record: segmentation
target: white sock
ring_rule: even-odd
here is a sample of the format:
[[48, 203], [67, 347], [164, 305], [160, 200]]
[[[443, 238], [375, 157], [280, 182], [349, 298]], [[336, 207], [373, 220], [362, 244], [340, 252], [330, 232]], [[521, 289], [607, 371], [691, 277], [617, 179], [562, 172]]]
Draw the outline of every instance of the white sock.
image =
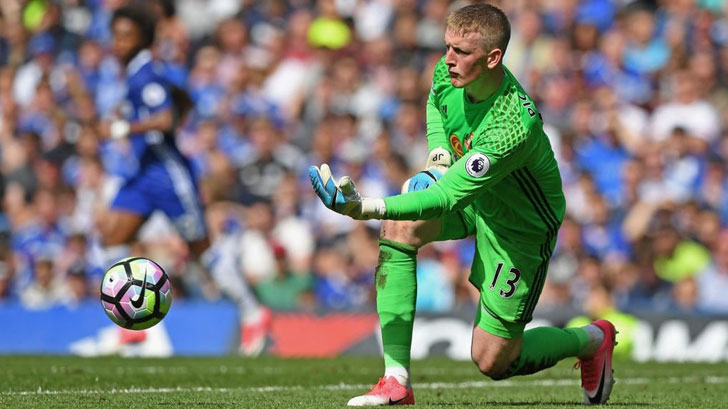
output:
[[402, 367], [394, 367], [390, 368], [385, 368], [385, 377], [392, 376], [402, 385], [409, 386], [409, 369]]
[[202, 256], [202, 261], [220, 290], [238, 305], [240, 316], [242, 322], [254, 322], [262, 313], [261, 306], [242, 273], [238, 257], [238, 237], [231, 235], [225, 235], [217, 238]]
[[602, 342], [604, 338], [604, 333], [598, 326], [591, 324], [586, 326], [582, 327], [587, 333], [589, 337], [589, 342], [587, 346], [580, 355], [580, 357], [585, 358], [591, 357], [598, 349]]

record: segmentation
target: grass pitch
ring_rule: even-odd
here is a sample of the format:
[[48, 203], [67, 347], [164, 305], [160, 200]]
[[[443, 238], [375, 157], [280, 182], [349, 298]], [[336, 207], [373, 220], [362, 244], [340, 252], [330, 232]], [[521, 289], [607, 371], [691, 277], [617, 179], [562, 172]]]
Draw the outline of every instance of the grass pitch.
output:
[[[212, 358], [133, 359], [116, 357], [88, 358], [45, 356], [0, 356], [0, 408], [156, 408], [160, 407], [205, 408], [344, 408], [349, 398], [367, 391], [382, 373], [382, 360], [378, 358], [342, 358], [330, 360], [285, 360], [273, 358], [246, 359], [234, 357]], [[471, 363], [437, 358], [412, 362], [417, 408], [573, 408], [582, 406], [578, 370], [573, 370], [569, 362], [563, 362], [555, 367], [535, 375], [494, 382], [480, 375]], [[608, 406], [622, 408], [728, 408], [728, 364], [639, 364], [628, 362], [614, 362], [617, 381]]]

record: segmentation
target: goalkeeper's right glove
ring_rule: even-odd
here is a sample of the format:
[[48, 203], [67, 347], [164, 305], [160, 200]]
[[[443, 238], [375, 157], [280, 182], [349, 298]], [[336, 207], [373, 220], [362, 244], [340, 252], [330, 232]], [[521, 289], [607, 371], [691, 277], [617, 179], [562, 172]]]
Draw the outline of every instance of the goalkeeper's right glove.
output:
[[320, 168], [315, 166], [310, 166], [309, 171], [309, 177], [315, 192], [326, 207], [340, 214], [346, 215], [358, 220], [379, 219], [383, 218], [385, 211], [385, 204], [382, 198], [362, 198], [355, 185], [349, 176], [343, 176], [337, 184], [328, 165], [323, 163]]

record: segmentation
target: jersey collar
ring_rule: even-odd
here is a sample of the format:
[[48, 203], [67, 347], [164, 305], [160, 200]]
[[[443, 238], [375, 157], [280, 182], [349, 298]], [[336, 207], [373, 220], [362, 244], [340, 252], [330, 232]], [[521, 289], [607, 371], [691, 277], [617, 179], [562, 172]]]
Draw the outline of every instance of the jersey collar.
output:
[[498, 95], [502, 95], [507, 86], [507, 83], [510, 82], [510, 73], [505, 66], [502, 66], [504, 73], [503, 77], [499, 86], [497, 90], [486, 99], [482, 101], [474, 103], [467, 97], [465, 89], [463, 87], [463, 100], [465, 104], [465, 108], [467, 109], [472, 107], [478, 109], [483, 109], [483, 107], [490, 106], [494, 102]]
[[126, 71], [128, 77], [132, 76], [143, 66], [152, 60], [152, 55], [150, 49], [143, 49], [127, 64]]

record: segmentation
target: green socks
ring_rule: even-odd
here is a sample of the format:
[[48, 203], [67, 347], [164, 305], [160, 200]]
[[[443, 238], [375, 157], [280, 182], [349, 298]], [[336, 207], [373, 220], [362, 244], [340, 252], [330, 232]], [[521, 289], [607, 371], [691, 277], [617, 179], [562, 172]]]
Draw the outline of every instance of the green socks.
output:
[[496, 379], [503, 379], [518, 375], [528, 375], [553, 366], [562, 359], [579, 355], [589, 344], [590, 340], [589, 334], [582, 328], [570, 328], [564, 329], [553, 327], [539, 327], [524, 332], [521, 352], [518, 358], [512, 363], [507, 372]]
[[379, 261], [375, 273], [375, 282], [377, 293], [377, 311], [380, 319], [386, 374], [407, 374], [410, 364], [410, 355], [412, 334], [415, 312], [417, 286], [416, 279], [416, 261], [417, 251], [415, 247], [395, 242], [385, 239], [379, 239], [380, 248]]

